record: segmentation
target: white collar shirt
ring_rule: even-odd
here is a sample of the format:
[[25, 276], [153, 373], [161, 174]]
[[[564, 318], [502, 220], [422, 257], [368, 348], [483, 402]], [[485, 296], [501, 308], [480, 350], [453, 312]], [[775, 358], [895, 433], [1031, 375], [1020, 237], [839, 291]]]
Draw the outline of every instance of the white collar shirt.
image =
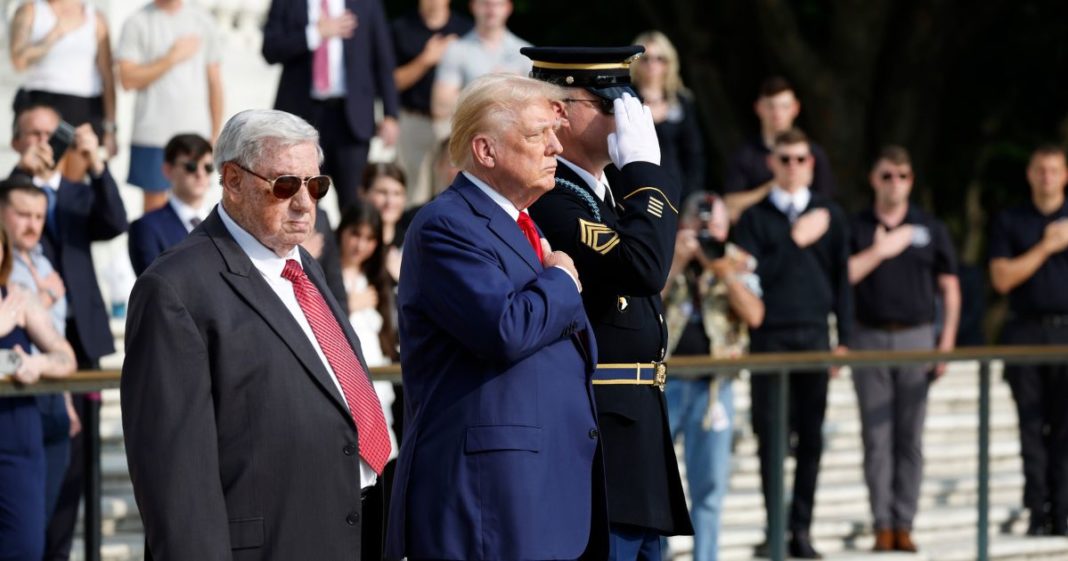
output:
[[801, 188], [791, 194], [777, 185], [772, 187], [770, 194], [770, 200], [776, 208], [785, 214], [789, 214], [788, 210], [792, 203], [795, 210], [799, 213], [803, 212], [808, 206], [811, 200], [811, 190], [807, 187]]
[[195, 208], [185, 203], [174, 196], [171, 196], [168, 203], [172, 208], [185, 228], [187, 232], [191, 232], [194, 228], [193, 219], [197, 219], [198, 224], [206, 218], [205, 208]]
[[590, 173], [572, 162], [561, 156], [557, 156], [557, 160], [564, 164], [586, 181], [588, 185], [594, 192], [598, 199], [606, 203], [610, 206], [614, 206], [614, 201], [611, 194], [611, 190], [606, 177], [602, 171], [600, 178], [595, 177]]
[[[288, 259], [293, 259], [302, 264], [298, 246], [294, 246], [286, 256], [280, 257], [272, 250], [265, 246], [232, 219], [221, 203], [218, 207], [219, 214], [227, 230], [251, 261], [273, 292], [277, 295], [311, 343], [343, 402], [344, 393], [335, 373], [328, 361], [315, 336], [307, 319], [296, 298], [292, 282], [282, 276], [282, 272]], [[373, 486], [378, 477], [361, 456], [360, 465], [360, 481], [363, 488]]]

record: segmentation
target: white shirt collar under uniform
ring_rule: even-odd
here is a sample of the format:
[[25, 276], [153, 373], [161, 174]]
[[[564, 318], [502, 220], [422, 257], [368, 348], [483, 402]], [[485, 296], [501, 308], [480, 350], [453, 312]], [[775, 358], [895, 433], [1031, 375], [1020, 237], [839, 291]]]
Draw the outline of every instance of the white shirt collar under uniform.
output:
[[35, 176], [31, 179], [34, 185], [41, 188], [50, 188], [54, 191], [58, 191], [62, 178], [61, 172], [57, 171], [48, 179], [41, 179]]
[[600, 201], [607, 202], [610, 206], [614, 206], [614, 201], [611, 197], [610, 190], [607, 179], [602, 171], [601, 177], [597, 178], [584, 169], [573, 163], [561, 156], [557, 156], [558, 162], [563, 163], [582, 178], [594, 192]]

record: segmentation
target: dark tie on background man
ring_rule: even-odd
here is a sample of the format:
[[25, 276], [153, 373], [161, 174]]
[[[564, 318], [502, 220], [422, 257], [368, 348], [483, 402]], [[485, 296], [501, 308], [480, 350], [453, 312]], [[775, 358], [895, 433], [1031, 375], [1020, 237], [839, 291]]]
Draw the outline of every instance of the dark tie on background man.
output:
[[288, 259], [281, 276], [292, 282], [296, 298], [311, 327], [317, 341], [341, 386], [359, 435], [359, 456], [380, 476], [391, 452], [391, 445], [380, 403], [371, 383], [336, 319], [319, 291], [306, 275], [301, 266], [296, 260]]
[[521, 230], [533, 248], [540, 264], [544, 259], [539, 233], [533, 221], [527, 213], [520, 212], [518, 217], [517, 222]]

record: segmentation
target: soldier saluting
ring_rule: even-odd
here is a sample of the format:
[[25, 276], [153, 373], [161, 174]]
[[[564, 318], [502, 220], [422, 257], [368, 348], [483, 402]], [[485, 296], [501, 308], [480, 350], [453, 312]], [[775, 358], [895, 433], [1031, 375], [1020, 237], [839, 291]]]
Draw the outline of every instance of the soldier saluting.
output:
[[567, 95], [559, 109], [566, 121], [558, 135], [563, 148], [556, 171], [556, 187], [531, 206], [530, 213], [553, 248], [572, 255], [584, 285], [583, 300], [597, 340], [600, 358], [593, 382], [604, 452], [609, 511], [611, 560], [660, 560], [660, 536], [693, 533], [670, 436], [662, 389], [666, 379], [664, 364], [667, 336], [660, 293], [669, 273], [676, 235], [680, 187], [660, 166], [660, 149], [649, 109], [641, 104], [630, 84], [629, 65], [645, 48], [635, 46], [614, 48], [525, 48], [520, 51], [534, 61], [531, 77], [566, 87]]

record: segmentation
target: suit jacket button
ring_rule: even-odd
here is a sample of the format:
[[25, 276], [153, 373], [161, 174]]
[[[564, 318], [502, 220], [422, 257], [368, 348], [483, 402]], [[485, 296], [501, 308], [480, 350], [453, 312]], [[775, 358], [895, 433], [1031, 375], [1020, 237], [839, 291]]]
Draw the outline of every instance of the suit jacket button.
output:
[[347, 515], [346, 520], [347, 524], [351, 526], [355, 526], [359, 523], [360, 519], [360, 514], [357, 512], [351, 512]]
[[597, 439], [599, 436], [599, 431], [595, 428], [591, 429], [590, 429], [588, 434], [590, 439]]
[[351, 444], [344, 445], [343, 452], [346, 456], [351, 456], [357, 453], [357, 447], [353, 444], [349, 443]]

